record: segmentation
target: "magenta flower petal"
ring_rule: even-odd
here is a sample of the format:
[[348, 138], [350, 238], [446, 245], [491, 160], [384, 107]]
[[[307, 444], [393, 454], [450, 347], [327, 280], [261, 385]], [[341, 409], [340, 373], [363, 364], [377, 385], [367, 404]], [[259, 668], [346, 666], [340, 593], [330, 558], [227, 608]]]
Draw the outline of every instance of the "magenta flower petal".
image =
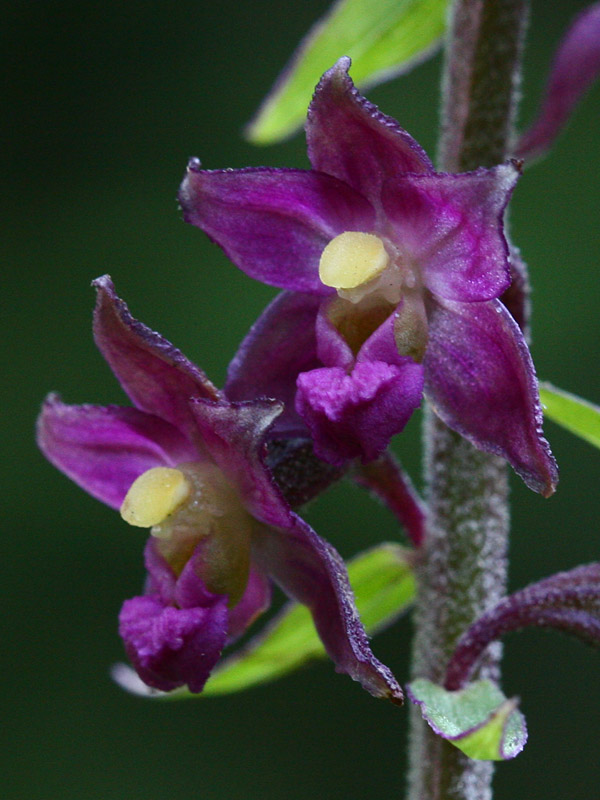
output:
[[469, 440], [477, 447], [507, 459], [529, 487], [547, 496], [553, 492], [558, 478], [557, 468], [547, 443], [541, 434], [542, 414], [533, 364], [521, 331], [500, 301], [474, 304], [462, 304], [442, 301], [431, 304], [429, 342], [424, 361], [426, 394], [436, 412], [446, 424]]
[[192, 409], [207, 447], [214, 461], [231, 483], [236, 486], [243, 501], [252, 516], [267, 524], [281, 525], [287, 518], [287, 508], [264, 462], [266, 450], [264, 443], [267, 433], [282, 410], [281, 404], [274, 401], [264, 401], [229, 403], [224, 401], [217, 403], [197, 400], [192, 402]]
[[160, 417], [175, 426], [200, 448], [201, 444], [188, 403], [189, 397], [219, 398], [219, 393], [206, 376], [177, 349], [161, 336], [133, 318], [124, 302], [116, 294], [112, 283], [108, 275], [93, 281], [98, 293], [94, 319], [94, 336], [98, 347], [125, 391], [137, 408]]
[[228, 626], [228, 644], [243, 634], [256, 618], [269, 608], [271, 600], [271, 587], [268, 578], [254, 566], [250, 571], [246, 590], [240, 601], [229, 611]]
[[310, 295], [282, 292], [264, 311], [248, 333], [229, 366], [225, 390], [226, 396], [233, 401], [250, 400], [260, 397], [276, 398], [285, 404], [284, 412], [277, 418], [272, 434], [282, 437], [307, 435], [305, 425], [299, 418], [294, 408], [297, 374], [319, 366], [316, 351], [315, 319], [320, 305], [320, 298]]
[[179, 608], [164, 605], [156, 596], [141, 596], [124, 601], [119, 618], [119, 632], [124, 642], [127, 653], [143, 681], [156, 689], [168, 691], [186, 683], [192, 692], [200, 692], [219, 658], [227, 637], [227, 616], [226, 597], [209, 607]]
[[62, 403], [57, 395], [49, 395], [44, 404], [37, 425], [38, 445], [48, 460], [91, 495], [112, 507], [119, 509], [132, 482], [146, 470], [158, 466], [174, 466], [195, 456], [195, 451], [181, 433], [167, 422], [133, 408], [103, 407], [88, 405], [73, 406]]
[[531, 126], [521, 137], [516, 146], [516, 156], [526, 159], [533, 159], [543, 154], [550, 148], [568, 120], [574, 108], [581, 97], [600, 73], [600, 3], [594, 3], [577, 16], [558, 47], [551, 69], [542, 104], [537, 117]]
[[229, 258], [247, 274], [267, 284], [298, 291], [326, 295], [332, 291], [320, 282], [318, 274], [319, 259], [324, 248], [331, 239], [345, 230], [370, 231], [375, 219], [374, 210], [367, 200], [347, 185], [331, 176], [310, 171], [259, 168], [210, 171], [201, 170], [198, 160], [191, 160], [179, 197], [186, 221], [204, 230], [212, 240], [221, 246]]
[[488, 170], [482, 169], [471, 173], [410, 176], [385, 183], [382, 197], [383, 205], [394, 230], [394, 239], [403, 244], [410, 259], [420, 266], [425, 286], [433, 293], [451, 300], [474, 302], [497, 298], [511, 283], [507, 244], [503, 232], [503, 213], [519, 175], [517, 168], [511, 163]]
[[286, 529], [281, 531], [264, 528], [257, 532], [254, 543], [257, 562], [289, 596], [308, 606], [320, 637], [337, 670], [348, 674], [374, 696], [387, 698], [398, 704], [403, 700], [402, 690], [388, 668], [381, 664], [372, 653], [363, 627], [357, 614], [344, 562], [336, 551], [296, 515], [290, 513]]
[[381, 183], [387, 179], [393, 180], [407, 173], [433, 173], [433, 165], [423, 149], [395, 120], [385, 115], [358, 92], [348, 74], [350, 59], [346, 57], [340, 59], [320, 80], [309, 108], [306, 129], [309, 158], [314, 169], [337, 177], [363, 194], [378, 208]]
[[317, 455], [331, 463], [340, 465], [348, 460], [359, 456], [365, 461], [373, 460], [385, 450], [391, 437], [402, 430], [415, 409], [420, 405], [423, 387], [423, 367], [408, 361], [400, 366], [379, 361], [357, 362], [350, 374], [340, 367], [320, 368], [298, 376], [296, 408], [311, 430]]

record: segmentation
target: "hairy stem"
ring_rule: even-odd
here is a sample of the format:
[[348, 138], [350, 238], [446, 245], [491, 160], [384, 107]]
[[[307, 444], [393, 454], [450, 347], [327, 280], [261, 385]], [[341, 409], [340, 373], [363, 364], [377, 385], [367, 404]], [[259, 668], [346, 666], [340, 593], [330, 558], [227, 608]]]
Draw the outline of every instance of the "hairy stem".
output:
[[[416, 628], [412, 675], [443, 683], [445, 668], [457, 640], [466, 627], [504, 595], [506, 583], [506, 559], [509, 525], [507, 471], [504, 461], [476, 449], [444, 425], [429, 408], [424, 419], [425, 476], [429, 506], [425, 541], [419, 571], [419, 590], [415, 620]], [[441, 169], [460, 172], [499, 163], [505, 158], [516, 109], [521, 54], [529, 0], [456, 0], [453, 6], [445, 67], [440, 149]], [[411, 714], [409, 800], [490, 800], [493, 763], [472, 761], [448, 742], [435, 735], [413, 707]], [[499, 678], [500, 645], [490, 646], [477, 676]]]

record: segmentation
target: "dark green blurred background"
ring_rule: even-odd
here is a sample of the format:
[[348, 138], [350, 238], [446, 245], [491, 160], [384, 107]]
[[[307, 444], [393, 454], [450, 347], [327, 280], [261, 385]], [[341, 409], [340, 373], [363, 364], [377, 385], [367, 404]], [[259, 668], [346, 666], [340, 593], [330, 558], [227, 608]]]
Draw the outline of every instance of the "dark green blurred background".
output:
[[[1, 199], [4, 208], [2, 402], [4, 454], [2, 666], [4, 742], [1, 797], [11, 800], [223, 800], [403, 797], [407, 712], [374, 700], [325, 662], [270, 686], [225, 698], [178, 704], [148, 703], [123, 694], [108, 678], [109, 665], [123, 657], [115, 621], [122, 600], [141, 589], [143, 537], [52, 469], [35, 449], [32, 425], [45, 392], [59, 389], [68, 402], [125, 402], [122, 393], [91, 343], [92, 278], [108, 271], [137, 316], [169, 338], [219, 382], [244, 332], [274, 292], [239, 273], [199, 231], [181, 223], [174, 198], [189, 155], [200, 155], [206, 167], [257, 165], [307, 166], [302, 137], [262, 151], [243, 142], [240, 132], [305, 30], [327, 8], [326, 0], [234, 2], [46, 2], [11, 3], [1, 29], [8, 106], [2, 119], [7, 184]], [[534, 289], [534, 355], [540, 375], [598, 402], [598, 214], [600, 89], [593, 89], [549, 159], [525, 174], [512, 203], [512, 231], [531, 267]], [[498, 768], [497, 800], [587, 800], [597, 796], [600, 774], [597, 742], [600, 733], [599, 654], [559, 635], [531, 632], [507, 639], [504, 690], [521, 696], [531, 738], [521, 757]], [[563, 473], [557, 496], [545, 502], [515, 480], [511, 584], [513, 588], [558, 570], [600, 557], [600, 537], [596, 518], [600, 453], [548, 424], [547, 430]], [[308, 519], [347, 556], [396, 533], [389, 515], [350, 487], [342, 485], [308, 509]], [[407, 77], [369, 92], [373, 98], [434, 153], [440, 57]], [[550, 55], [566, 22], [584, 2], [535, 0], [524, 84], [523, 119], [530, 119]], [[403, 681], [407, 679], [410, 624], [406, 619], [376, 639], [374, 650]], [[413, 476], [419, 476], [419, 419], [396, 445]]]

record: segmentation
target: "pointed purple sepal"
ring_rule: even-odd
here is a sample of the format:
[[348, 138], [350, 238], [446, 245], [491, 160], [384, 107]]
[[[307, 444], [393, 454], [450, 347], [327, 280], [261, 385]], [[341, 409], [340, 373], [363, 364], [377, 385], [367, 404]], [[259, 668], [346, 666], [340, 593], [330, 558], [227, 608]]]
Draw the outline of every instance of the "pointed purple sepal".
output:
[[296, 291], [326, 295], [333, 291], [320, 282], [318, 271], [319, 260], [323, 250], [331, 239], [346, 230], [371, 231], [375, 221], [375, 213], [369, 202], [354, 189], [332, 176], [317, 172], [292, 169], [255, 168], [208, 171], [200, 169], [199, 161], [192, 159], [180, 190], [179, 198], [185, 221], [201, 229], [222, 248], [228, 257], [248, 275], [267, 284]]
[[159, 418], [133, 408], [112, 406], [76, 405], [65, 405], [56, 394], [51, 394], [45, 401], [37, 423], [37, 438], [39, 447], [50, 462], [91, 495], [115, 509], [119, 509], [128, 490], [137, 477], [147, 470], [159, 466], [173, 467], [180, 463], [197, 458], [197, 453], [188, 440], [173, 426]]
[[397, 178], [407, 173], [433, 173], [433, 165], [423, 149], [395, 120], [387, 116], [359, 93], [348, 74], [351, 61], [345, 56], [323, 75], [315, 91], [308, 113], [306, 129], [309, 158], [314, 169], [333, 175], [359, 191], [378, 207], [381, 185], [384, 180]]
[[520, 138], [515, 149], [515, 156], [529, 160], [541, 156], [550, 148], [562, 130], [579, 100], [600, 73], [600, 3], [594, 3], [577, 16], [562, 40], [555, 54], [540, 110], [533, 124]]
[[104, 276], [92, 282], [98, 291], [94, 319], [94, 333], [96, 344], [126, 393], [137, 408], [166, 420], [183, 432], [201, 450], [202, 444], [198, 437], [193, 417], [188, 404], [189, 397], [200, 397], [215, 400], [221, 395], [202, 371], [191, 362], [168, 341], [132, 317], [126, 304], [117, 296], [109, 276]]
[[505, 458], [530, 488], [546, 496], [553, 494], [558, 478], [557, 466], [542, 433], [542, 414], [536, 377], [530, 354], [520, 329], [501, 302], [496, 300], [483, 303], [467, 304], [439, 301], [432, 305], [430, 312], [429, 341], [424, 362], [426, 395], [434, 410], [445, 423], [481, 449]]
[[261, 527], [253, 538], [254, 557], [259, 565], [267, 571], [288, 596], [307, 606], [311, 612], [316, 628], [326, 650], [336, 665], [336, 670], [349, 675], [374, 696], [388, 699], [397, 704], [403, 704], [402, 690], [389, 669], [376, 659], [370, 648], [367, 636], [358, 615], [344, 562], [335, 549], [319, 536], [299, 517], [290, 512], [285, 530]]
[[575, 635], [587, 643], [600, 647], [600, 563], [591, 563], [566, 572], [559, 573], [527, 587], [504, 599], [500, 603], [477, 620], [461, 637], [447, 668], [445, 686], [449, 689], [459, 688], [468, 681], [486, 647], [506, 633], [531, 626], [553, 628]]

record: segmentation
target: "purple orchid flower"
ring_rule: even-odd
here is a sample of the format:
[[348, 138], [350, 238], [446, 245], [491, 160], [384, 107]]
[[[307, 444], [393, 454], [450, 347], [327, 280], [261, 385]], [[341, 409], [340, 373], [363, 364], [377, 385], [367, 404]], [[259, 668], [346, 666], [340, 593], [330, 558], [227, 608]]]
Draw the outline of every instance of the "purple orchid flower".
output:
[[[228, 376], [233, 398], [249, 396], [238, 370], [266, 363], [280, 326], [288, 337], [266, 379], [288, 398], [295, 391], [295, 409], [314, 436], [316, 454], [337, 465], [358, 455], [366, 462], [380, 456], [392, 436], [401, 431], [424, 394], [443, 421], [478, 447], [506, 458], [531, 488], [549, 496], [557, 481], [557, 467], [541, 431], [542, 416], [533, 364], [522, 332], [499, 298], [510, 284], [509, 251], [503, 232], [503, 213], [520, 172], [515, 162], [466, 174], [438, 174], [424, 151], [402, 128], [359, 94], [348, 75], [350, 60], [344, 57], [321, 78], [309, 110], [306, 128], [311, 170], [262, 168], [204, 171], [196, 158], [191, 161], [179, 195], [185, 220], [203, 229], [244, 272], [260, 281], [289, 290], [274, 301], [248, 336]], [[295, 388], [286, 362], [300, 368]]]
[[264, 462], [265, 436], [283, 407], [273, 400], [233, 403], [212, 385], [205, 375], [168, 342], [134, 319], [106, 276], [95, 281], [98, 296], [94, 319], [94, 340], [135, 407], [68, 406], [55, 395], [48, 396], [38, 422], [38, 443], [51, 462], [92, 495], [120, 512], [129, 523], [152, 529], [144, 554], [148, 576], [144, 595], [125, 601], [120, 616], [120, 632], [129, 656], [141, 678], [151, 686], [165, 691], [186, 684], [193, 693], [201, 691], [224, 646], [237, 638], [270, 603], [270, 577], [292, 598], [309, 606], [317, 629], [338, 671], [348, 673], [374, 695], [402, 703], [402, 691], [389, 670], [374, 658], [356, 611], [344, 564], [339, 554], [288, 507]]

